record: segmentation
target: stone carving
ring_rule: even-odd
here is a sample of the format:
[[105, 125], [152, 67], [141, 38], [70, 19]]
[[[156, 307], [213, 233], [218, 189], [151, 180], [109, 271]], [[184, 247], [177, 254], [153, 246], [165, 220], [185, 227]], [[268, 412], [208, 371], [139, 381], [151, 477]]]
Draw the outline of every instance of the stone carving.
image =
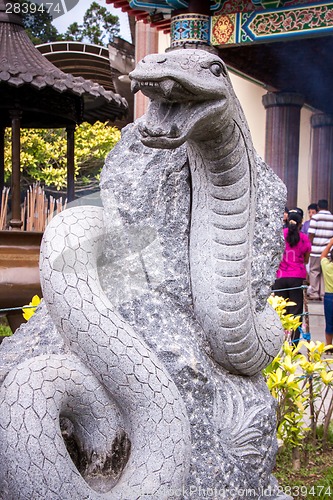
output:
[[109, 155], [100, 180], [104, 208], [84, 207], [69, 209], [53, 219], [45, 234], [42, 252], [42, 280], [45, 302], [35, 316], [1, 347], [0, 389], [0, 490], [2, 499], [122, 499], [221, 498], [235, 500], [244, 497], [244, 490], [252, 498], [290, 498], [280, 492], [272, 473], [276, 450], [274, 403], [259, 372], [279, 347], [279, 328], [272, 312], [266, 308], [266, 299], [282, 247], [280, 216], [284, 207], [285, 187], [254, 152], [247, 127], [221, 60], [205, 51], [181, 50], [158, 56], [148, 56], [132, 74], [135, 89], [138, 85], [153, 99], [147, 116], [126, 128], [121, 141]]
[[247, 375], [254, 375], [267, 365], [279, 351], [283, 337], [282, 327], [278, 316], [267, 302], [262, 313], [254, 310], [251, 286], [251, 262], [254, 233], [254, 218], [256, 203], [257, 166], [249, 136], [241, 112], [233, 95], [225, 66], [221, 60], [204, 51], [188, 50], [182, 53], [172, 52], [167, 55], [151, 55], [142, 60], [131, 74], [133, 91], [140, 90], [152, 100], [145, 119], [139, 126], [143, 144], [151, 147], [174, 148], [186, 142], [191, 172], [192, 192], [191, 231], [189, 254], [192, 292], [195, 313], [209, 340], [213, 358], [229, 372]]

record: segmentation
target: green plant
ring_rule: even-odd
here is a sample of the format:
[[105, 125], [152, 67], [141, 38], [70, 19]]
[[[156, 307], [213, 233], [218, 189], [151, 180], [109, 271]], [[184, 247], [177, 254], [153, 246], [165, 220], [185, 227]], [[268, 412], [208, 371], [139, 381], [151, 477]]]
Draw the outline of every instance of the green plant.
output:
[[4, 325], [0, 325], [0, 337], [4, 337], [11, 336], [12, 334], [12, 332], [9, 326]]
[[277, 295], [271, 294], [268, 299], [269, 304], [273, 307], [279, 316], [282, 325], [285, 332], [290, 332], [296, 330], [302, 323], [299, 317], [295, 316], [291, 314], [287, 314], [287, 307], [292, 306], [297, 304], [289, 300]]
[[267, 385], [272, 395], [277, 401], [277, 436], [283, 443], [294, 448], [300, 447], [309, 429], [308, 425], [305, 423], [306, 401], [306, 396], [304, 393], [304, 385], [300, 381], [300, 377], [296, 373], [304, 356], [299, 353], [299, 346], [295, 350], [290, 346], [288, 341], [285, 341], [282, 347], [282, 351], [264, 371]]
[[10, 327], [6, 318], [6, 316], [0, 316], [0, 337], [4, 337], [12, 335], [12, 332]]
[[[333, 445], [333, 423], [331, 420], [328, 425], [327, 434], [327, 443], [331, 445]], [[317, 426], [317, 435], [318, 439], [322, 441], [324, 438], [324, 430], [325, 432], [324, 425], [322, 424]]]
[[[317, 430], [319, 425], [323, 425], [321, 444], [325, 447], [328, 439], [328, 431], [333, 409], [333, 399], [332, 395], [333, 383], [333, 371], [331, 367], [333, 359], [323, 358], [328, 348], [322, 342], [300, 342], [296, 347], [292, 346], [286, 341], [283, 345], [280, 353], [264, 371], [268, 388], [277, 401], [277, 436], [285, 445], [291, 447], [294, 452], [294, 468], [299, 467], [299, 452], [306, 443], [316, 444], [319, 436]], [[301, 349], [306, 350], [306, 355], [301, 353]]]
[[288, 492], [295, 500], [299, 499], [306, 500], [327, 500], [333, 496], [333, 467], [331, 466], [333, 457], [333, 449], [331, 448], [327, 451], [311, 448], [310, 453], [310, 459], [308, 463], [302, 464], [299, 470], [293, 471], [290, 465], [292, 461], [292, 457], [291, 450], [286, 447], [279, 449], [276, 459], [276, 465], [274, 470], [274, 474], [278, 480], [280, 486], [283, 491]]
[[[320, 342], [299, 342], [297, 346], [291, 345], [285, 341], [279, 354], [264, 371], [267, 385], [272, 395], [277, 401], [277, 436], [283, 443], [292, 450], [293, 466], [296, 470], [300, 468], [300, 451], [304, 450], [304, 456], [308, 455], [309, 446], [315, 447], [319, 439], [324, 449], [328, 441], [330, 420], [333, 412], [333, 371], [331, 367], [332, 359], [324, 358], [329, 347]], [[283, 327], [288, 334], [300, 326], [300, 320], [287, 313], [287, 307], [293, 303], [278, 296], [271, 296], [268, 300], [279, 316]], [[322, 438], [319, 437], [318, 428], [322, 425]]]
[[[59, 190], [66, 187], [67, 179], [66, 140], [66, 131], [62, 129], [21, 129], [21, 164], [22, 178], [26, 185], [38, 181], [48, 186], [53, 186]], [[120, 131], [115, 127], [110, 127], [105, 123], [97, 122], [93, 125], [84, 123], [77, 127], [75, 134], [75, 178], [78, 183], [82, 178], [84, 184], [95, 181], [100, 172], [107, 154], [113, 148], [120, 138]], [[5, 138], [5, 177], [7, 182], [11, 173], [11, 129], [6, 129]]]

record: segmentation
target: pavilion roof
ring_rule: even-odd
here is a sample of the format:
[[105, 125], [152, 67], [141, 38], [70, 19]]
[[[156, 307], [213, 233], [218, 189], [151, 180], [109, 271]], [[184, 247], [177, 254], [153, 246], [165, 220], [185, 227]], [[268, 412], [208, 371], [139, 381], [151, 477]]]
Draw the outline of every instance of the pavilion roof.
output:
[[[38, 51], [29, 38], [23, 27], [20, 16], [5, 13], [5, 0], [0, 0], [0, 89], [5, 87], [9, 88], [24, 89], [24, 93], [39, 91], [46, 91], [48, 96], [65, 94], [81, 100], [81, 108], [79, 122], [84, 121], [92, 123], [98, 120], [105, 121], [120, 118], [126, 114], [128, 106], [126, 100], [114, 92], [106, 90], [97, 83], [65, 73], [54, 65]], [[0, 108], [3, 106], [0, 101]], [[43, 105], [45, 106], [45, 99]], [[51, 98], [50, 107], [52, 102]]]

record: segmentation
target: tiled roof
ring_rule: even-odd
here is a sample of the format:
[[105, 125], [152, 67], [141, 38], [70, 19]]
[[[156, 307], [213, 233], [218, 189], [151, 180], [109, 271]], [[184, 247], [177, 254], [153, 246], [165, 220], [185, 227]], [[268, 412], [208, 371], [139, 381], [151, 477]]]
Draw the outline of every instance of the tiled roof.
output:
[[0, 83], [17, 88], [24, 86], [32, 89], [39, 90], [48, 88], [53, 91], [78, 96], [83, 99], [83, 120], [92, 123], [98, 120], [104, 121], [122, 117], [127, 111], [127, 102], [118, 94], [106, 90], [100, 85], [90, 80], [64, 73], [44, 57], [32, 43], [25, 31], [18, 16], [4, 12], [4, 1], [0, 0]]

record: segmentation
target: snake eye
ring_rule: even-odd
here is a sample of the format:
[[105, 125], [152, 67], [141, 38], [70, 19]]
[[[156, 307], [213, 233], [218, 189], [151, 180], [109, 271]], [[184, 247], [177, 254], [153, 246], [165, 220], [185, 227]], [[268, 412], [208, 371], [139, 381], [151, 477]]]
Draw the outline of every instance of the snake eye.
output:
[[215, 62], [211, 64], [209, 68], [213, 75], [217, 76], [218, 77], [222, 75], [220, 74], [224, 74], [225, 76], [225, 72], [223, 66], [216, 62]]

